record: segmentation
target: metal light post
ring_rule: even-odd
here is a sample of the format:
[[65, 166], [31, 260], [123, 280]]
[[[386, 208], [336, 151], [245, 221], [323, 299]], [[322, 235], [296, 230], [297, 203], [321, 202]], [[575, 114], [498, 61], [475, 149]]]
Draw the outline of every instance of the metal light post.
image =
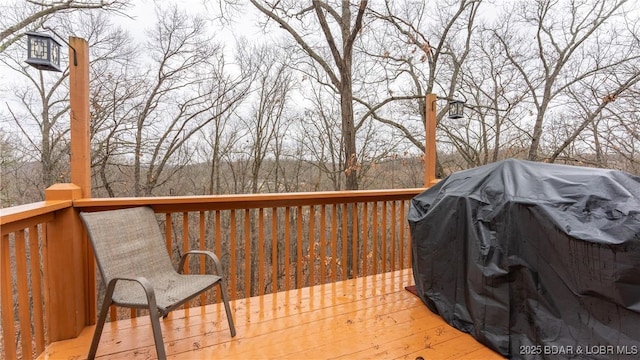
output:
[[436, 101], [439, 99], [449, 100], [449, 110], [448, 117], [451, 119], [458, 119], [463, 117], [464, 106], [465, 102], [460, 100], [445, 98], [438, 98], [435, 94], [431, 93], [426, 95], [426, 115], [425, 138], [425, 159], [424, 182], [424, 187], [426, 188], [432, 186], [437, 182], [436, 175], [436, 130], [437, 120]]

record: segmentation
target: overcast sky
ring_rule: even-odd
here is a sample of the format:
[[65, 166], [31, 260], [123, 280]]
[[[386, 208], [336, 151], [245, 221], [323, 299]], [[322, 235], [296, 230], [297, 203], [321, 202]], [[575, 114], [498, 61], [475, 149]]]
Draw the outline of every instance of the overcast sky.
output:
[[204, 17], [211, 20], [209, 30], [215, 36], [216, 40], [223, 42], [229, 46], [233, 47], [236, 37], [256, 38], [263, 36], [257, 22], [258, 20], [256, 10], [248, 6], [243, 9], [240, 9], [241, 13], [233, 15], [233, 23], [222, 26], [221, 22], [215, 19], [219, 14], [219, 0], [212, 1], [202, 0], [135, 0], [133, 5], [126, 9], [125, 13], [133, 18], [128, 18], [124, 16], [114, 16], [113, 21], [129, 31], [140, 40], [144, 40], [145, 32], [138, 29], [151, 29], [156, 21], [155, 10], [158, 5], [167, 8], [174, 4], [189, 14]]

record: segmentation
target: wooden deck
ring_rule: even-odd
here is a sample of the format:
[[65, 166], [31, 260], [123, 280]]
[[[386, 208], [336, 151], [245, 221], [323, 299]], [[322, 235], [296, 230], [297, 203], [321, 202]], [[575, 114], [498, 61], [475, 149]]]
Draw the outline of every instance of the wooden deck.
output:
[[[405, 290], [405, 286], [414, 284], [410, 269], [240, 300], [232, 302], [238, 335], [231, 339], [223, 307], [219, 304], [175, 311], [161, 322], [167, 354], [170, 359], [327, 359], [331, 358], [354, 359], [415, 359], [419, 357], [426, 359], [502, 359], [499, 355], [479, 343], [469, 335], [450, 327], [438, 316], [430, 312], [417, 297]], [[156, 357], [148, 315], [135, 319], [106, 324], [98, 350], [99, 359], [147, 359]], [[86, 327], [79, 338], [50, 344], [39, 359], [86, 359], [94, 327]]]

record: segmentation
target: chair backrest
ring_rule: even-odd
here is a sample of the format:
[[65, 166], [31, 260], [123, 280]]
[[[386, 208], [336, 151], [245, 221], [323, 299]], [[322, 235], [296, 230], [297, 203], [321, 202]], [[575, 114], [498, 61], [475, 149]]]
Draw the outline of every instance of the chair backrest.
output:
[[169, 272], [175, 272], [167, 251], [162, 234], [154, 212], [149, 206], [124, 209], [94, 212], [81, 212], [80, 215], [85, 225], [95, 256], [97, 263], [105, 284], [115, 277], [133, 277], [144, 276], [148, 278], [153, 278]]

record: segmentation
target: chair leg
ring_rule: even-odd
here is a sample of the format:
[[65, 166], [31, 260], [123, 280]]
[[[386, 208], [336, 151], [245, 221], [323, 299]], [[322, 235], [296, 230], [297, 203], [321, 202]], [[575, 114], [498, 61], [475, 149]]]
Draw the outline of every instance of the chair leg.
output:
[[160, 315], [157, 310], [157, 308], [154, 303], [154, 306], [150, 306], [149, 311], [150, 320], [151, 322], [155, 345], [158, 359], [162, 360], [166, 359], [166, 355], [159, 320]]
[[157, 356], [159, 360], [166, 360], [166, 354], [159, 321], [160, 316], [161, 316], [156, 303], [155, 292], [153, 288], [149, 282], [144, 278], [139, 278], [137, 281], [142, 285], [146, 294], [149, 313], [154, 338], [154, 342], [156, 347]]
[[94, 333], [88, 356], [88, 360], [94, 360], [101, 335], [111, 303], [111, 299], [115, 286], [115, 281], [113, 284], [109, 284], [104, 299], [103, 297], [102, 309], [101, 309]]
[[228, 299], [224, 285], [223, 280], [221, 280], [217, 283], [220, 287], [221, 294], [224, 304], [226, 313], [228, 320], [229, 325], [231, 334], [231, 338], [236, 336], [236, 332], [232, 315], [229, 303], [229, 299]]

